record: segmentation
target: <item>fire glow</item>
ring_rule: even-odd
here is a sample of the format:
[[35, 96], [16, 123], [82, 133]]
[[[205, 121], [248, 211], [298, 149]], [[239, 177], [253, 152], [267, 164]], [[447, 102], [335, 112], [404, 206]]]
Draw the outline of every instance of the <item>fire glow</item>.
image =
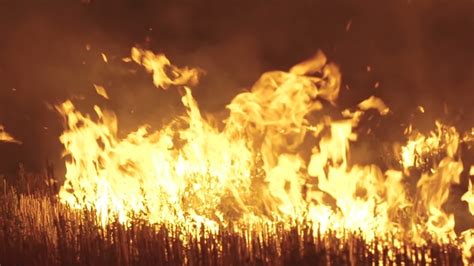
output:
[[[341, 110], [341, 118], [333, 118], [322, 112], [327, 105], [335, 105], [340, 91], [341, 75], [337, 66], [329, 62], [321, 51], [313, 57], [291, 68], [289, 72], [275, 71], [264, 73], [250, 89], [237, 95], [227, 106], [229, 114], [225, 120], [216, 122], [203, 117], [190, 89], [198, 83], [200, 72], [196, 69], [175, 67], [164, 55], [134, 48], [128, 61], [142, 65], [152, 75], [155, 86], [164, 89], [175, 87], [180, 90], [185, 113], [157, 131], [152, 131], [147, 124], [119, 139], [117, 132], [119, 122], [113, 113], [94, 106], [97, 118], [81, 114], [69, 100], [56, 107], [65, 119], [67, 127], [60, 139], [64, 145], [67, 158], [66, 181], [59, 194], [60, 201], [73, 208], [95, 210], [103, 226], [116, 220], [124, 224], [137, 217], [151, 223], [173, 224], [185, 229], [194, 225], [204, 225], [213, 232], [237, 224], [255, 226], [279, 222], [289, 226], [296, 224], [311, 224], [316, 232], [324, 233], [333, 231], [341, 235], [346, 231], [358, 232], [368, 241], [393, 237], [421, 245], [429, 241], [444, 243], [458, 241], [462, 246], [465, 263], [469, 260], [474, 243], [472, 228], [458, 236], [454, 231], [455, 217], [442, 209], [449, 195], [451, 185], [459, 183], [463, 166], [459, 151], [460, 142], [467, 140], [454, 128], [437, 122], [432, 133], [425, 135], [408, 126], [406, 143], [399, 149], [399, 168], [382, 171], [378, 165], [359, 165], [351, 162], [350, 147], [358, 138], [355, 131], [364, 113], [373, 108], [383, 117], [391, 111], [381, 99], [372, 96], [351, 110]], [[406, 188], [406, 180], [414, 177], [409, 173], [412, 168], [423, 169], [416, 185], [417, 197], [413, 198]], [[474, 191], [470, 182], [469, 189], [462, 198], [474, 215]], [[304, 156], [302, 149], [312, 144], [310, 156]], [[99, 94], [108, 95], [102, 86]]]
[[20, 144], [22, 143], [18, 140], [17, 140], [10, 134], [5, 130], [4, 126], [0, 124], [0, 142], [8, 142], [13, 143]]

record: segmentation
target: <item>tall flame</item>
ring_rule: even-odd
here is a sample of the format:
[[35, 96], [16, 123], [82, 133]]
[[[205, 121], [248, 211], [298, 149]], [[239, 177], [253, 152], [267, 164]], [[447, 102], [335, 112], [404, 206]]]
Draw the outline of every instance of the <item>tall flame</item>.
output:
[[[229, 113], [221, 128], [203, 118], [189, 86], [196, 84], [201, 72], [196, 69], [174, 67], [164, 55], [133, 48], [131, 60], [143, 66], [152, 75], [155, 86], [166, 89], [171, 86], [183, 87], [181, 100], [186, 112], [156, 132], [146, 125], [122, 138], [117, 136], [118, 121], [113, 113], [94, 107], [97, 118], [81, 114], [69, 100], [56, 108], [65, 118], [67, 129], [60, 138], [68, 158], [66, 181], [59, 194], [61, 201], [75, 208], [96, 209], [103, 225], [117, 217], [123, 224], [136, 216], [153, 223], [171, 223], [178, 224], [203, 223], [212, 228], [238, 223], [282, 221], [288, 224], [298, 221], [312, 222], [319, 232], [352, 230], [361, 232], [367, 239], [393, 234], [402, 235], [422, 244], [428, 235], [443, 243], [454, 238], [454, 216], [444, 211], [443, 204], [447, 201], [450, 185], [458, 183], [463, 169], [458, 150], [460, 136], [456, 129], [437, 122], [435, 131], [426, 136], [418, 132], [411, 134], [401, 151], [402, 169], [389, 169], [384, 172], [377, 165], [359, 165], [351, 162], [350, 146], [358, 137], [355, 130], [363, 113], [374, 108], [383, 116], [390, 110], [380, 98], [371, 97], [361, 102], [355, 110], [344, 110], [342, 119], [334, 119], [321, 112], [326, 104], [335, 105], [341, 82], [341, 75], [337, 66], [329, 62], [321, 51], [308, 60], [291, 68], [289, 72], [275, 71], [264, 73], [248, 91], [238, 94], [227, 106]], [[423, 172], [416, 183], [417, 195], [412, 198], [407, 187], [408, 179], [418, 178], [409, 170], [417, 166]], [[472, 184], [469, 193], [462, 198], [472, 206]], [[430, 165], [429, 169], [420, 165]]]

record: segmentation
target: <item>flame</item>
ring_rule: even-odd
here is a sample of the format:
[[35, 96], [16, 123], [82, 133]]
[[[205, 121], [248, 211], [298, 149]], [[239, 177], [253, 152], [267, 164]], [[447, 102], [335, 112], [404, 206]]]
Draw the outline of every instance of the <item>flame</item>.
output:
[[[119, 123], [115, 114], [95, 106], [95, 118], [80, 113], [69, 100], [56, 108], [65, 117], [66, 129], [60, 138], [65, 148], [67, 174], [66, 181], [59, 194], [60, 201], [74, 208], [96, 210], [103, 225], [116, 218], [123, 224], [137, 216], [151, 223], [204, 224], [215, 231], [222, 226], [238, 223], [248, 224], [281, 221], [288, 225], [304, 221], [312, 223], [319, 232], [335, 231], [342, 234], [344, 230], [359, 231], [367, 240], [392, 235], [409, 238], [417, 243], [425, 243], [427, 235], [439, 242], [448, 242], [455, 238], [454, 227], [454, 216], [443, 209], [449, 195], [450, 185], [459, 183], [463, 167], [457, 151], [462, 138], [455, 128], [436, 122], [436, 130], [426, 135], [407, 127], [408, 141], [401, 149], [401, 169], [389, 169], [384, 172], [377, 165], [359, 165], [351, 162], [350, 145], [358, 140], [355, 130], [363, 113], [374, 108], [382, 115], [387, 115], [390, 110], [382, 100], [373, 96], [361, 102], [356, 110], [343, 110], [343, 119], [333, 119], [322, 111], [327, 104], [335, 105], [340, 89], [341, 75], [337, 66], [329, 62], [322, 52], [291, 68], [289, 72], [275, 71], [264, 73], [250, 89], [237, 95], [227, 106], [229, 114], [225, 120], [216, 122], [203, 117], [189, 87], [198, 82], [201, 71], [189, 67], [180, 68], [173, 65], [164, 55], [133, 48], [130, 61], [140, 64], [152, 75], [155, 86], [165, 89], [171, 86], [182, 87], [181, 94], [184, 114], [155, 132], [147, 124], [121, 138], [117, 135]], [[407, 187], [407, 180], [416, 178], [417, 197], [412, 198]], [[469, 202], [472, 213], [472, 183], [469, 192], [462, 199]], [[420, 176], [409, 171], [414, 168], [419, 168]]]
[[4, 126], [0, 124], [0, 142], [6, 142], [20, 144], [23, 142], [17, 140], [11, 135], [7, 132], [5, 130]]
[[460, 140], [459, 134], [454, 127], [447, 126], [436, 120], [436, 130], [429, 132], [429, 134], [425, 135], [417, 131], [413, 131], [412, 126], [410, 126], [405, 130], [409, 135], [407, 144], [402, 148], [401, 155], [401, 162], [405, 169], [412, 167], [417, 167], [429, 165], [429, 160], [434, 157], [439, 156], [441, 151], [445, 150], [448, 156], [453, 157], [457, 150]]
[[382, 115], [387, 115], [390, 110], [381, 99], [373, 96], [371, 96], [371, 97], [359, 103], [358, 107], [362, 110], [375, 109]]
[[[171, 64], [168, 58], [162, 54], [154, 54], [153, 52], [133, 47], [131, 51], [131, 59], [138, 64], [144, 66], [147, 71], [153, 75], [153, 81], [156, 87], [160, 87], [166, 89], [172, 85], [195, 85], [198, 81], [200, 72], [196, 69], [188, 68], [186, 67], [181, 69]], [[124, 61], [130, 60], [128, 59]]]
[[[462, 196], [462, 200], [467, 202], [469, 207], [470, 213], [474, 215], [474, 191], [471, 179], [469, 182], [469, 187], [467, 192]], [[471, 168], [472, 170], [472, 167]]]
[[[464, 241], [462, 244], [463, 254], [463, 261], [466, 265], [473, 262], [474, 256], [473, 257], [474, 243], [474, 229], [469, 229], [461, 233], [462, 237]], [[469, 180], [469, 184], [468, 191], [462, 196], [461, 200], [462, 200], [468, 203], [469, 210], [472, 216], [473, 214], [474, 216], [474, 188], [471, 180]], [[470, 170], [472, 176], [472, 171], [474, 167], [473, 165]]]

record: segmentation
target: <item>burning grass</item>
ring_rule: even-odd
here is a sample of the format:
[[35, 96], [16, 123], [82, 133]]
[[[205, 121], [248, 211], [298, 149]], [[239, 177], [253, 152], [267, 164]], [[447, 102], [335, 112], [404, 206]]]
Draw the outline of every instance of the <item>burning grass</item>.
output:
[[[119, 121], [114, 113], [94, 105], [95, 117], [80, 112], [70, 100], [55, 107], [64, 118], [65, 130], [60, 137], [65, 149], [66, 170], [65, 181], [59, 191], [31, 194], [30, 182], [26, 182], [26, 194], [5, 188], [1, 220], [2, 256], [5, 264], [111, 264], [115, 265], [168, 264], [206, 265], [239, 264], [297, 265], [306, 264], [453, 264], [470, 263], [474, 241], [472, 228], [460, 233], [454, 230], [455, 220], [453, 213], [445, 210], [452, 186], [459, 184], [465, 167], [459, 147], [472, 140], [473, 133], [462, 136], [455, 127], [437, 122], [434, 130], [427, 135], [408, 127], [406, 131], [407, 140], [401, 147], [392, 143], [396, 161], [393, 165], [359, 164], [352, 157], [350, 147], [357, 141], [359, 125], [366, 115], [388, 116], [392, 111], [381, 99], [371, 96], [355, 107], [343, 110], [333, 117], [322, 110], [330, 104], [335, 108], [341, 82], [339, 68], [319, 52], [313, 57], [291, 68], [289, 72], [275, 71], [264, 73], [250, 89], [237, 95], [227, 106], [229, 114], [225, 120], [214, 122], [205, 118], [192, 94], [191, 86], [197, 83], [201, 73], [198, 69], [174, 67], [164, 55], [132, 47], [132, 56], [125, 61], [138, 63], [153, 75], [153, 83], [160, 88], [178, 87], [185, 113], [155, 132], [146, 124], [123, 137], [118, 134]], [[474, 215], [473, 187], [469, 182], [469, 188], [459, 200], [467, 202]], [[50, 175], [46, 187], [55, 186]], [[98, 93], [108, 99], [103, 87]]]
[[392, 263], [409, 265], [416, 264], [427, 264], [458, 265], [462, 264], [462, 251], [456, 241], [444, 244], [430, 243], [418, 246], [408, 242], [401, 242], [395, 246], [396, 239], [366, 242], [358, 233], [346, 232], [342, 237], [331, 231], [322, 234], [316, 231], [308, 224], [297, 224], [288, 228], [285, 224], [260, 225], [258, 229], [239, 226], [221, 228], [216, 232], [207, 229], [204, 225], [185, 228], [170, 224], [151, 224], [143, 220], [133, 218], [128, 226], [116, 221], [102, 227], [95, 211], [73, 210], [58, 202], [55, 196], [44, 194], [35, 194], [29, 195], [18, 193], [10, 187], [1, 194], [0, 229], [0, 264], [5, 265], [180, 265], [351, 265], [370, 265], [376, 263], [388, 264]]

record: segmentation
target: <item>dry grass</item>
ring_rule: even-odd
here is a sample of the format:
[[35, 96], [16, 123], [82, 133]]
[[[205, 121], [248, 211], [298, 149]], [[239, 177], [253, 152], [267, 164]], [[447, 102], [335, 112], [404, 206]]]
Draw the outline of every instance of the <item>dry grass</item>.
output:
[[265, 227], [260, 235], [249, 229], [240, 234], [229, 229], [223, 230], [217, 234], [212, 234], [204, 228], [194, 228], [196, 233], [186, 233], [175, 226], [165, 225], [151, 225], [137, 219], [127, 228], [115, 222], [102, 229], [93, 212], [83, 211], [74, 211], [63, 205], [58, 203], [53, 193], [22, 194], [11, 188], [3, 188], [1, 193], [0, 228], [0, 265], [7, 265], [180, 265], [184, 264], [193, 265], [367, 265], [379, 262], [386, 264], [428, 264], [428, 257], [433, 258], [432, 264], [455, 265], [461, 264], [461, 253], [456, 245], [440, 245], [435, 243], [421, 247], [417, 247], [407, 243], [398, 249], [386, 243], [373, 242], [367, 244], [358, 234], [348, 234], [341, 240], [333, 234], [323, 235], [313, 232], [309, 226], [302, 225], [286, 230], [281, 226], [277, 226], [276, 233], [270, 233]]

